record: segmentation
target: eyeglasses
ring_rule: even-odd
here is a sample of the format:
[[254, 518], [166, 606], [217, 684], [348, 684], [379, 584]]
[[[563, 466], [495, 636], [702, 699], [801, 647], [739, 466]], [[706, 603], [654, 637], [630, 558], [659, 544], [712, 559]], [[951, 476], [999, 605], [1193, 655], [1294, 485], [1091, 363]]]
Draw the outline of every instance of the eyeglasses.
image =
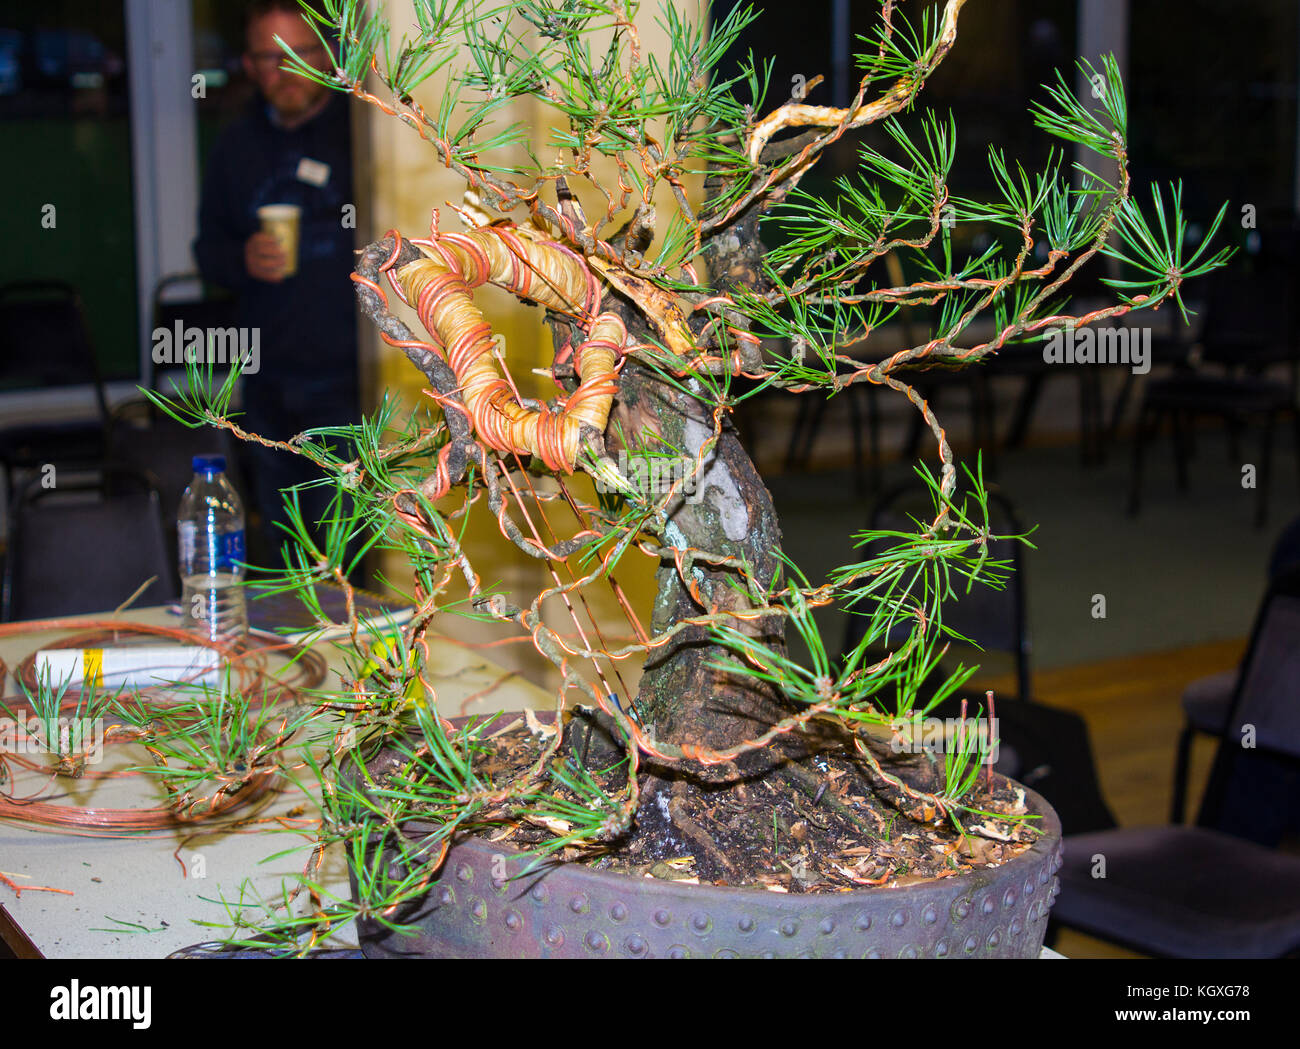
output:
[[[287, 52], [279, 49], [266, 51], [253, 52], [247, 55], [258, 71], [264, 73], [278, 68], [291, 59]], [[317, 42], [306, 47], [293, 49], [298, 57], [314, 67], [321, 68], [330, 55], [326, 49]]]

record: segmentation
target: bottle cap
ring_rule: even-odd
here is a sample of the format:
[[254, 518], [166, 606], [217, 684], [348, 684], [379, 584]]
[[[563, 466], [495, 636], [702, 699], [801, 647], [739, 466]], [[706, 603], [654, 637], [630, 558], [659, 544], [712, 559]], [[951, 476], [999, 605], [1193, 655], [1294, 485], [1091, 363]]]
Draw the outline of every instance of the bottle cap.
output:
[[224, 472], [226, 467], [226, 460], [224, 455], [197, 455], [192, 457], [192, 470], [196, 473], [203, 473]]

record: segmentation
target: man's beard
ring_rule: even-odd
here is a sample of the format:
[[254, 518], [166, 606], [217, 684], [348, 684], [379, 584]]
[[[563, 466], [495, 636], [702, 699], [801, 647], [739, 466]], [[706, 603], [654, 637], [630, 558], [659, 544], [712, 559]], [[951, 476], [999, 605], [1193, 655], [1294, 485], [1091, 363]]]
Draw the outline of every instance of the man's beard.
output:
[[308, 93], [296, 88], [291, 88], [275, 92], [270, 99], [271, 104], [280, 118], [286, 120], [292, 120], [300, 117], [313, 109], [319, 102], [322, 96]]

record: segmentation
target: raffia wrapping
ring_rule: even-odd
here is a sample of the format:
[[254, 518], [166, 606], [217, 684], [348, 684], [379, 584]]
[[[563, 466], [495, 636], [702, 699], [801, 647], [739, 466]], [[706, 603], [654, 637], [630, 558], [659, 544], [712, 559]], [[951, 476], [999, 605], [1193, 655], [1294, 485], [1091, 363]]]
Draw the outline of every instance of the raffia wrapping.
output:
[[[555, 243], [541, 242], [508, 227], [489, 227], [465, 233], [444, 233], [416, 245], [425, 256], [398, 269], [397, 279], [428, 332], [443, 346], [447, 362], [457, 376], [463, 401], [479, 438], [499, 452], [539, 455], [549, 468], [572, 473], [581, 447], [581, 427], [585, 424], [603, 433], [616, 390], [615, 367], [627, 337], [625, 326], [615, 314], [599, 314], [601, 288], [582, 258]], [[531, 410], [520, 404], [510, 383], [500, 374], [494, 357], [492, 331], [470, 293], [484, 283], [492, 283], [588, 325], [588, 338], [574, 350], [574, 366], [581, 382], [559, 412]]]

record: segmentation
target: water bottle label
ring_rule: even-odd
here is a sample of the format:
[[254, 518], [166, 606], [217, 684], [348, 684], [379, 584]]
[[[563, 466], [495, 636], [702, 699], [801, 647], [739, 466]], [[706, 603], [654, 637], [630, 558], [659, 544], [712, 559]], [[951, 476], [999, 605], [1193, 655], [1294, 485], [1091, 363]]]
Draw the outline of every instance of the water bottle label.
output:
[[245, 534], [242, 529], [217, 536], [217, 550], [214, 561], [219, 570], [237, 570], [245, 560]]
[[[214, 572], [237, 571], [246, 559], [245, 532], [241, 529], [207, 537], [206, 547], [209, 555], [210, 567], [206, 570]], [[195, 563], [199, 538], [197, 524], [192, 521], [178, 522], [178, 535], [179, 557], [183, 573], [187, 574]]]

